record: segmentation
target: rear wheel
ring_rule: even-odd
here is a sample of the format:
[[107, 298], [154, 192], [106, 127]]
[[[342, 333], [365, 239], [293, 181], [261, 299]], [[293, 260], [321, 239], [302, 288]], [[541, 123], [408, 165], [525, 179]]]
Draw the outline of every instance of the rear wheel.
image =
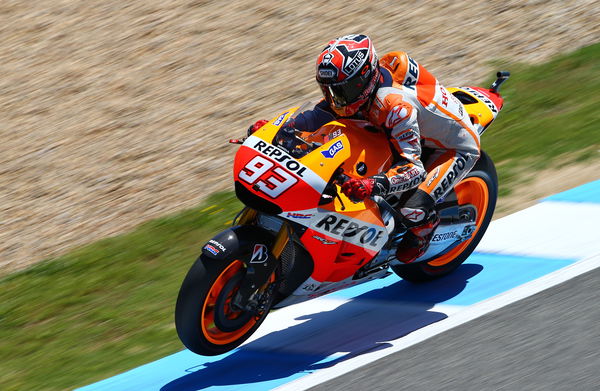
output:
[[181, 287], [177, 301], [175, 313], [175, 320], [177, 332], [184, 345], [193, 352], [203, 355], [218, 355], [233, 349], [246, 340], [259, 326], [266, 317], [273, 302], [274, 293], [275, 273], [270, 277], [268, 282], [259, 291], [261, 305], [258, 311], [247, 311], [238, 309], [232, 305], [232, 300], [240, 287], [246, 273], [246, 266], [237, 256], [224, 260], [217, 260], [201, 256], [194, 264], [188, 273]]
[[473, 251], [483, 236], [492, 218], [496, 203], [498, 192], [497, 174], [492, 161], [486, 153], [482, 151], [482, 155], [471, 172], [460, 182], [454, 188], [459, 205], [470, 204], [477, 208], [476, 228], [470, 239], [461, 243], [447, 253], [427, 262], [419, 262], [412, 264], [393, 265], [392, 270], [403, 279], [413, 282], [425, 282], [441, 277], [450, 273], [460, 266]]

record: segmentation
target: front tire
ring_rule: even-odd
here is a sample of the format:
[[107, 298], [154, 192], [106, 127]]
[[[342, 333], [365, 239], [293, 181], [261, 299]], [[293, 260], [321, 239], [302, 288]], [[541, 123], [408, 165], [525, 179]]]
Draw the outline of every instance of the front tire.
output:
[[235, 348], [249, 338], [265, 319], [273, 302], [275, 274], [270, 277], [269, 281], [261, 290], [266, 296], [266, 304], [259, 313], [235, 310], [231, 305], [231, 301], [239, 288], [246, 273], [245, 264], [237, 257], [232, 256], [224, 260], [217, 260], [201, 255], [189, 271], [184, 280], [178, 296], [175, 312], [175, 324], [179, 338], [188, 349], [195, 353], [208, 356], [222, 354]]
[[482, 155], [471, 172], [461, 181], [454, 188], [459, 204], [473, 204], [477, 209], [476, 229], [471, 238], [458, 245], [447, 253], [430, 261], [410, 264], [391, 265], [392, 270], [399, 276], [405, 280], [416, 283], [430, 281], [446, 275], [452, 272], [457, 268], [469, 257], [481, 240], [491, 221], [494, 212], [498, 194], [498, 185], [497, 174], [493, 162], [486, 153], [482, 151]]

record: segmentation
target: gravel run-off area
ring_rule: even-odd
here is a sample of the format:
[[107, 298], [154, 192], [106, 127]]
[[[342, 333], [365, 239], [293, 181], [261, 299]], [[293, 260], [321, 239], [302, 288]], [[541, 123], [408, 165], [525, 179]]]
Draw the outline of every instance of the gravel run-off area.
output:
[[2, 0], [0, 10], [0, 275], [101, 238], [124, 232], [146, 220], [196, 205], [212, 192], [231, 188], [231, 159], [237, 147], [227, 144], [228, 138], [241, 135], [253, 120], [273, 117], [278, 111], [320, 97], [314, 78], [314, 60], [329, 39], [348, 33], [368, 33], [379, 51], [406, 50], [447, 85], [477, 84], [492, 74], [494, 60], [539, 63], [556, 54], [600, 41], [600, 8], [597, 1], [584, 0], [572, 1], [397, 1], [351, 2], [334, 0], [306, 2], [280, 1], [118, 0], [93, 1], [77, 0]]

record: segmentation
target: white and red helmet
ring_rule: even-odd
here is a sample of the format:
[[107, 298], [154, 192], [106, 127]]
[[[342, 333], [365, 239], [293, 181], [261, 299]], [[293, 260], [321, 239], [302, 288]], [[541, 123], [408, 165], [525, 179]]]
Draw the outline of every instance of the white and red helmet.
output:
[[371, 40], [367, 35], [344, 35], [330, 42], [317, 59], [317, 72], [316, 79], [323, 93], [331, 108], [339, 115], [344, 117], [353, 115], [367, 102], [375, 91], [380, 74], [377, 56]]

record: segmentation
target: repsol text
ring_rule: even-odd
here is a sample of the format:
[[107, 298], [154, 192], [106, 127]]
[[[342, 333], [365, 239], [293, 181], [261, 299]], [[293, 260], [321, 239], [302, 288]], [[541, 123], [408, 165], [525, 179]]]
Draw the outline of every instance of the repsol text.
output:
[[283, 164], [289, 170], [301, 177], [307, 168], [299, 163], [299, 162], [282, 150], [276, 147], [261, 140], [256, 143], [253, 147], [255, 149], [278, 162]]
[[439, 184], [435, 189], [433, 193], [434, 198], [438, 199], [442, 197], [445, 192], [451, 187], [455, 180], [457, 178], [461, 175], [467, 165], [467, 163], [471, 158], [470, 154], [466, 154], [459, 157], [454, 163], [451, 170], [445, 174], [445, 176]]
[[352, 221], [332, 215], [327, 215], [315, 224], [315, 227], [323, 230], [335, 236], [340, 236], [345, 240], [349, 242], [378, 247], [378, 242], [383, 236], [384, 231], [368, 225], [362, 225]]

